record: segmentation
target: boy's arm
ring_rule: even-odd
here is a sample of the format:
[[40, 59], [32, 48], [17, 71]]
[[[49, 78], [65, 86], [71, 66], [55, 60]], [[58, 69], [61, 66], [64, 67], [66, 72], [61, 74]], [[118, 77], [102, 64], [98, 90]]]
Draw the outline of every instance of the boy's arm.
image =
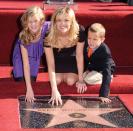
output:
[[110, 92], [110, 88], [111, 76], [111, 67], [112, 66], [109, 65], [105, 66], [105, 67], [102, 73], [103, 76], [102, 81], [102, 82], [99, 94], [100, 100], [104, 103], [110, 103], [111, 101], [108, 97]]
[[106, 45], [104, 49], [103, 47], [102, 54], [102, 61], [101, 59], [102, 63], [101, 62], [102, 66], [102, 70], [101, 71], [103, 72], [101, 72], [103, 76], [102, 81], [102, 82], [99, 94], [100, 97], [108, 97], [110, 92], [110, 88], [111, 76], [111, 68], [113, 64], [113, 61], [110, 50]]
[[99, 94], [100, 97], [108, 97], [108, 96], [110, 92], [110, 88], [111, 76], [111, 67], [109, 63], [108, 64], [107, 63], [102, 71], [103, 79], [102, 77], [102, 82]]

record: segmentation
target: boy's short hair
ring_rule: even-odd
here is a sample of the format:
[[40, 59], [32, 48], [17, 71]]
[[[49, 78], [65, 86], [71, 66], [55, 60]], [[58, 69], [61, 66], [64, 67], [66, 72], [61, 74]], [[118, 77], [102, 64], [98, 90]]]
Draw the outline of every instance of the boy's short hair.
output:
[[97, 33], [101, 36], [99, 37], [105, 37], [105, 35], [106, 31], [104, 26], [102, 24], [98, 23], [95, 23], [93, 24], [89, 27], [88, 32], [90, 31], [91, 32]]

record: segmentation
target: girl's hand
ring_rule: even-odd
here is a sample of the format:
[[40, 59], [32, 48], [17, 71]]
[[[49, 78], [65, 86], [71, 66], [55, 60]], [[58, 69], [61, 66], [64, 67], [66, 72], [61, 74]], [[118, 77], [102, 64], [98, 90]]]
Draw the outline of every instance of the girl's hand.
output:
[[87, 87], [85, 82], [83, 81], [77, 81], [76, 84], [78, 94], [79, 93], [83, 93], [87, 91]]
[[34, 97], [34, 93], [32, 89], [28, 89], [26, 93], [25, 101], [28, 102], [32, 103], [33, 101], [34, 103], [35, 98]]
[[48, 103], [52, 103], [53, 106], [54, 104], [58, 106], [58, 105], [62, 105], [62, 101], [61, 96], [58, 90], [54, 90], [56, 91], [52, 91], [52, 95], [51, 98]]

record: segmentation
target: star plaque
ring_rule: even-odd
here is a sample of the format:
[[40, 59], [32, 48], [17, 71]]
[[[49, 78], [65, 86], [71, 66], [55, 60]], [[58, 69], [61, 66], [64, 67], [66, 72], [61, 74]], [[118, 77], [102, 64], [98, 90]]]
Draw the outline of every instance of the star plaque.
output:
[[127, 110], [118, 97], [111, 97], [112, 101], [112, 102], [108, 104], [102, 103], [97, 99], [94, 97], [88, 97], [74, 96], [72, 97], [68, 96], [64, 96], [62, 97], [63, 101], [63, 105], [61, 106], [51, 106], [53, 105], [47, 103], [50, 97], [46, 96], [38, 96], [36, 97], [36, 101], [33, 103], [26, 103], [24, 100], [24, 96], [20, 96], [19, 99], [19, 107], [20, 117], [21, 127], [24, 128], [119, 128], [123, 127], [128, 128], [133, 127], [133, 117], [131, 113]]

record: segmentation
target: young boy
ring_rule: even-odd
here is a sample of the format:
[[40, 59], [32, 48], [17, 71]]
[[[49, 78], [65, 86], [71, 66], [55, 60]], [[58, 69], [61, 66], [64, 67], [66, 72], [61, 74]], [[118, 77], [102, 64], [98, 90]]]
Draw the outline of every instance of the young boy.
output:
[[104, 42], [105, 38], [105, 29], [103, 25], [99, 23], [95, 23], [90, 26], [90, 28], [86, 31], [88, 32], [88, 36], [85, 45], [85, 59], [87, 63], [87, 69], [85, 73], [84, 74], [84, 80], [86, 83], [91, 85], [96, 84], [101, 84], [101, 87], [99, 93], [99, 97], [101, 101], [107, 103], [111, 102], [112, 101], [108, 98], [110, 90], [110, 84], [115, 67], [115, 64], [112, 58], [111, 53], [108, 47]]

